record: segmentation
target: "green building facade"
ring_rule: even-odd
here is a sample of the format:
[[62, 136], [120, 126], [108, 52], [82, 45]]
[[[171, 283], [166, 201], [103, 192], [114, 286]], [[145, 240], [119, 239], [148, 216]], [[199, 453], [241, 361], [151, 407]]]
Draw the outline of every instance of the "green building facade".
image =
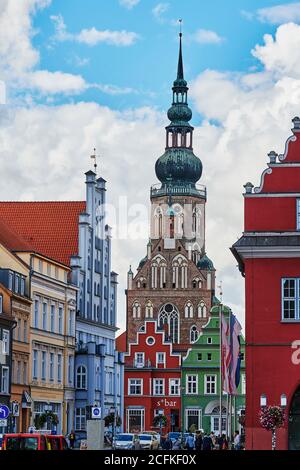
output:
[[[221, 310], [220, 305], [215, 305], [211, 310], [211, 315], [207, 323], [203, 328], [198, 338], [192, 345], [182, 363], [182, 419], [185, 431], [201, 429], [207, 432], [214, 432], [219, 435], [220, 415], [220, 328], [219, 319]], [[238, 395], [230, 399], [224, 391], [222, 394], [222, 432], [229, 435], [236, 430], [243, 432], [242, 423], [243, 418], [239, 418], [245, 414], [245, 345], [244, 338], [241, 336], [241, 351], [242, 355], [241, 368], [241, 378], [238, 390]], [[227, 307], [222, 305], [222, 311], [227, 322], [228, 322], [232, 311]]]

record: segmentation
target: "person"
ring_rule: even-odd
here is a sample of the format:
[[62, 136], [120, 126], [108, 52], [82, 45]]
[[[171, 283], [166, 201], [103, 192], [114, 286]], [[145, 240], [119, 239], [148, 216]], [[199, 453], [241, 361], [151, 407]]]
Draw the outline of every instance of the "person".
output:
[[181, 438], [179, 435], [174, 442], [172, 446], [172, 449], [175, 450], [181, 450]]
[[228, 441], [225, 434], [221, 434], [223, 435], [219, 438], [218, 442], [219, 446], [219, 450], [228, 450]]
[[212, 433], [211, 431], [210, 436], [212, 444], [212, 448], [213, 450], [216, 449], [217, 445], [217, 439], [213, 431]]
[[186, 440], [186, 449], [189, 450], [193, 450], [194, 448], [195, 442], [193, 434], [190, 432]]
[[133, 448], [135, 450], [140, 450], [141, 448], [140, 441], [138, 436], [137, 433], [134, 437]]
[[71, 450], [72, 449], [74, 449], [75, 441], [76, 436], [75, 435], [74, 430], [72, 429], [69, 435], [69, 441]]
[[202, 450], [203, 440], [202, 435], [203, 434], [199, 431], [196, 432], [195, 447], [196, 451], [198, 451]]
[[235, 431], [234, 438], [234, 450], [239, 450], [241, 449], [240, 442], [240, 436], [239, 431]]
[[172, 442], [169, 436], [169, 434], [167, 434], [165, 439], [164, 441], [163, 450], [172, 450], [173, 444], [172, 446]]
[[208, 451], [212, 450], [213, 446], [212, 439], [206, 432], [203, 438], [202, 450], [207, 451]]

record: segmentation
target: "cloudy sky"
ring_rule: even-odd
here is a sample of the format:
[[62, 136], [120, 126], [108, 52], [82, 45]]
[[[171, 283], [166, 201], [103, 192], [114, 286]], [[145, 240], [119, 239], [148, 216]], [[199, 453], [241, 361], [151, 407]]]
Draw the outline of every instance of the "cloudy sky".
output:
[[[270, 149], [282, 152], [291, 127], [291, 119], [300, 113], [300, 2], [265, 0], [213, 0], [209, 2], [194, 0], [160, 2], [151, 0], [0, 0], [0, 147], [1, 175], [0, 200], [47, 200], [83, 198], [85, 189], [83, 173], [91, 168], [90, 153], [95, 146], [100, 157], [100, 173], [108, 182], [108, 200], [120, 208], [120, 197], [127, 200], [130, 222], [140, 207], [133, 204], [149, 205], [149, 186], [157, 182], [154, 171], [155, 160], [164, 152], [164, 127], [167, 123], [166, 111], [171, 101], [171, 84], [175, 77], [178, 49], [178, 18], [183, 18], [185, 74], [190, 86], [189, 102], [194, 112], [195, 138], [195, 153], [201, 158], [204, 168], [201, 182], [208, 187], [207, 218], [207, 253], [213, 260], [217, 270], [218, 282], [222, 279], [224, 300], [244, 322], [244, 284], [229, 249], [243, 231], [243, 185], [247, 180], [258, 186]], [[113, 269], [119, 273], [119, 327], [125, 325], [125, 301], [126, 273], [131, 263], [134, 268], [145, 254], [147, 234], [145, 230], [144, 240], [124, 233], [113, 241]]]

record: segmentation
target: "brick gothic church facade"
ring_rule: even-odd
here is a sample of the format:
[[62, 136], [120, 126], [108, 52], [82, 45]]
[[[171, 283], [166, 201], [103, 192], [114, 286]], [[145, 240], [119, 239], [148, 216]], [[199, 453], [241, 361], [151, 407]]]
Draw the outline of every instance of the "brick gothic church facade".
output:
[[206, 188], [198, 183], [202, 174], [202, 162], [193, 152], [193, 128], [189, 122], [193, 116], [187, 102], [188, 88], [184, 77], [182, 55], [181, 34], [177, 77], [173, 86], [173, 101], [168, 113], [170, 123], [166, 128], [166, 145], [165, 152], [157, 161], [155, 167], [156, 175], [160, 183], [151, 187], [151, 211], [150, 238], [147, 248], [147, 255], [141, 261], [135, 275], [130, 268], [128, 273], [127, 300], [127, 342], [131, 343], [136, 341], [138, 332], [144, 330], [144, 321], [156, 319], [159, 328], [165, 329], [167, 339], [173, 343], [174, 349], [185, 351], [198, 337], [202, 327], [206, 322], [213, 302], [215, 286], [215, 270], [212, 262], [205, 254], [205, 224]]

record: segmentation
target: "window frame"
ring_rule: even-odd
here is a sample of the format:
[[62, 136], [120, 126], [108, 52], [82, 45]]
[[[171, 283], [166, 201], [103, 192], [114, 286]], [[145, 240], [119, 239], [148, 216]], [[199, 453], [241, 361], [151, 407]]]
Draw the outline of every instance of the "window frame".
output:
[[[155, 378], [154, 377], [152, 386], [153, 388], [153, 395], [156, 396], [164, 396], [165, 394], [165, 379], [163, 378]], [[157, 387], [160, 387], [158, 391]]]
[[[166, 352], [156, 352], [156, 368], [160, 365], [166, 366]], [[162, 355], [163, 359], [163, 361], [159, 361], [159, 355]]]
[[[87, 382], [87, 367], [83, 364], [81, 364], [77, 366], [76, 371], [76, 389], [81, 390], [87, 390], [88, 383]], [[84, 371], [79, 371], [79, 369], [84, 369]], [[83, 383], [83, 377], [85, 381], [85, 383]], [[78, 385], [79, 382], [79, 387]]]
[[[204, 395], [216, 395], [217, 393], [217, 375], [215, 374], [205, 374], [204, 379]], [[212, 385], [214, 385], [214, 391], [213, 393], [211, 389]], [[207, 379], [209, 378], [214, 378], [214, 380], [212, 381]], [[208, 391], [208, 386], [210, 386], [210, 391]]]
[[[293, 323], [300, 322], [300, 278], [292, 277], [285, 277], [281, 279], [281, 321], [285, 323]], [[285, 297], [284, 293], [284, 289], [285, 289], [284, 285], [286, 281], [293, 281], [295, 282], [295, 286], [294, 288], [295, 292], [294, 297]], [[294, 302], [294, 318], [285, 318], [284, 315], [284, 305], [286, 301], [290, 302]]]
[[299, 231], [300, 229], [300, 198], [297, 198], [296, 201], [296, 230]]
[[[9, 367], [3, 365], [1, 369], [1, 392], [5, 394], [8, 394], [9, 392]], [[5, 390], [3, 386], [4, 382], [4, 371], [5, 371], [7, 375], [6, 376], [6, 388]]]
[[[131, 396], [139, 396], [143, 395], [143, 379], [141, 378], [129, 378], [128, 381], [128, 395]], [[131, 391], [131, 387], [138, 387], [139, 385], [141, 389], [140, 392], [141, 393], [132, 393]], [[140, 382], [140, 384], [135, 383], [135, 384], [132, 383], [133, 381], [138, 382]]]
[[[186, 377], [186, 394], [189, 395], [198, 395], [198, 387], [199, 383], [198, 376], [197, 374], [187, 374]], [[193, 387], [194, 384], [196, 386], [195, 391], [193, 391], [189, 390], [189, 387]], [[190, 380], [192, 377], [195, 378], [195, 382], [194, 380], [192, 381]]]
[[[169, 378], [169, 395], [172, 396], [180, 396], [180, 392], [181, 380], [180, 378]], [[172, 387], [174, 387], [177, 392], [178, 393], [172, 393]], [[177, 384], [172, 384], [172, 382], [177, 382]]]
[[6, 329], [3, 329], [2, 332], [2, 354], [6, 356], [10, 354], [10, 331]]

